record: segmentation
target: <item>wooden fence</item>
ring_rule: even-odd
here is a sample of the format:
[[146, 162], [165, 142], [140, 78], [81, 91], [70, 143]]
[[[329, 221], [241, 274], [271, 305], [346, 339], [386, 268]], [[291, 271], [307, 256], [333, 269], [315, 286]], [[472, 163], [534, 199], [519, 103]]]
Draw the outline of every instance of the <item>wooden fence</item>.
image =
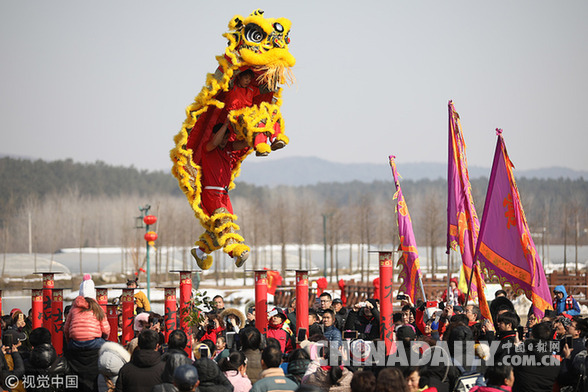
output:
[[[588, 274], [584, 273], [572, 274], [568, 271], [555, 271], [546, 276], [551, 292], [556, 285], [564, 285], [568, 294], [574, 295], [579, 302], [583, 304], [588, 304]], [[374, 297], [374, 287], [372, 282], [358, 282], [351, 280], [346, 282], [345, 293], [347, 300], [347, 307]], [[435, 278], [424, 278], [423, 281], [427, 298], [434, 299], [441, 296], [447, 287], [447, 281], [443, 278], [433, 277]], [[291, 286], [279, 286], [276, 291], [274, 302], [278, 307], [287, 307], [291, 298], [295, 297], [295, 287]], [[341, 291], [337, 284], [331, 282], [325, 290], [333, 294], [333, 298], [341, 298]], [[312, 305], [316, 297], [316, 288], [309, 288], [309, 305]], [[395, 283], [395, 289], [399, 288]], [[507, 287], [505, 291], [509, 291]]]

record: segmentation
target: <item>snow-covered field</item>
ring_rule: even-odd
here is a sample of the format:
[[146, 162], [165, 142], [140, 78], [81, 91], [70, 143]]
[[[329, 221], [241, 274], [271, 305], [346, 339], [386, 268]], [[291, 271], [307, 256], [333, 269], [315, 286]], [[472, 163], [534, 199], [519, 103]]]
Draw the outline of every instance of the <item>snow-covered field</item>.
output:
[[[2, 309], [5, 314], [15, 307], [27, 310], [30, 306], [30, 292], [9, 291], [11, 281], [23, 282], [23, 276], [29, 275], [36, 271], [47, 271], [60, 272], [54, 276], [58, 287], [72, 286], [72, 275], [79, 275], [80, 269], [85, 273], [101, 274], [105, 279], [114, 282], [101, 287], [110, 287], [109, 298], [115, 298], [121, 295], [121, 273], [131, 277], [135, 269], [134, 265], [127, 259], [129, 250], [118, 248], [84, 248], [80, 249], [64, 249], [57, 253], [48, 255], [6, 254], [3, 270], [8, 283], [3, 289]], [[227, 272], [224, 276], [241, 275], [237, 278], [225, 277], [215, 280], [215, 267], [201, 274], [200, 289], [210, 297], [220, 294], [224, 297], [229, 306], [236, 307], [243, 311], [246, 303], [254, 300], [253, 273], [249, 271], [244, 280], [241, 270], [236, 270], [230, 259], [220, 252], [214, 256], [219, 270]], [[195, 268], [187, 248], [163, 248], [158, 255], [161, 271]], [[311, 245], [303, 253], [302, 265], [316, 271], [315, 278], [311, 276], [310, 281], [316, 280], [324, 267], [324, 249], [322, 245]], [[260, 266], [279, 268], [281, 263], [279, 246], [262, 247], [257, 250], [257, 261]], [[547, 261], [544, 265], [546, 273], [563, 266], [563, 246], [549, 246], [543, 250], [538, 246], [539, 252], [545, 254]], [[163, 312], [163, 289], [153, 288], [164, 284], [152, 282], [151, 299], [155, 311]], [[300, 263], [298, 246], [290, 245], [286, 249], [288, 269], [297, 269]], [[350, 247], [341, 245], [335, 258], [341, 261], [338, 270], [342, 273], [349, 268]], [[369, 281], [373, 280], [377, 275], [377, 256], [371, 252], [364, 255], [370, 266]], [[578, 261], [580, 269], [586, 269], [588, 262], [588, 246], [578, 246]], [[515, 303], [518, 313], [525, 316], [530, 304], [526, 298], [520, 297]], [[575, 248], [567, 246], [568, 268], [573, 269], [575, 265]], [[420, 250], [420, 259], [423, 272], [427, 275], [427, 249], [423, 246]], [[352, 274], [346, 273], [338, 276], [339, 279], [359, 281], [361, 277], [359, 273]], [[77, 294], [77, 287], [64, 292], [65, 302], [72, 301]], [[286, 277], [285, 285], [294, 286], [294, 272], [290, 272]], [[360, 256], [356, 246], [350, 250], [354, 265]], [[29, 287], [41, 287], [41, 276], [35, 279], [29, 279], [30, 283]], [[446, 262], [445, 250], [437, 248], [437, 259]], [[252, 269], [255, 255], [252, 255], [245, 267]], [[496, 288], [490, 288], [487, 297], [491, 299]], [[165, 283], [178, 285], [177, 274], [173, 274], [175, 281]], [[330, 274], [330, 255], [327, 255], [327, 267]], [[147, 294], [143, 275], [142, 283], [143, 291]], [[273, 304], [273, 297], [269, 296], [267, 304]], [[583, 314], [588, 314], [588, 307], [583, 306]], [[332, 296], [339, 297], [338, 289]], [[445, 264], [438, 267], [444, 272]], [[155, 264], [155, 254], [150, 258]], [[156, 269], [153, 263], [150, 269]], [[454, 259], [453, 264], [458, 265]]]

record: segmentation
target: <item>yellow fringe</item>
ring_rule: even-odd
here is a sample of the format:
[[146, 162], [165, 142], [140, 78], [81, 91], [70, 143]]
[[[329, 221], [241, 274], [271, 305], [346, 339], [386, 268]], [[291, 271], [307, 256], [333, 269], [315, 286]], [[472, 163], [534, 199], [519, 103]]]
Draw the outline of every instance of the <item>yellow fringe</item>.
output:
[[[220, 109], [224, 108], [224, 103], [214, 98], [220, 91], [228, 91], [230, 82], [236, 70], [245, 66], [264, 71], [263, 80], [275, 88], [274, 97], [277, 102], [270, 104], [265, 102], [260, 105], [231, 112], [231, 120], [238, 138], [247, 140], [248, 144], [253, 148], [253, 134], [264, 130], [257, 126], [264, 120], [266, 131], [273, 133], [273, 125], [280, 120], [282, 134], [277, 137], [287, 143], [288, 138], [283, 134], [284, 124], [280, 110], [282, 102], [282, 88], [277, 87], [278, 83], [292, 84], [294, 80], [290, 67], [294, 65], [295, 59], [286, 48], [274, 49], [259, 56], [248, 53], [248, 49], [237, 49], [241, 39], [234, 36], [242, 34], [242, 29], [237, 29], [237, 21], [257, 23], [270, 34], [274, 22], [280, 22], [288, 32], [292, 23], [286, 18], [272, 19], [264, 18], [262, 13], [258, 12], [245, 18], [236, 15], [229, 24], [229, 32], [222, 35], [228, 40], [228, 45], [223, 55], [215, 56], [219, 66], [214, 73], [207, 73], [204, 85], [192, 103], [185, 108], [186, 117], [179, 132], [174, 137], [175, 146], [170, 152], [170, 158], [173, 163], [171, 172], [178, 181], [179, 187], [186, 196], [195, 216], [206, 230], [216, 233], [228, 228], [239, 230], [239, 226], [234, 223], [238, 216], [231, 214], [216, 214], [210, 217], [201, 209], [201, 168], [192, 161], [192, 150], [186, 147], [188, 136], [199, 118], [212, 106]], [[243, 160], [252, 153], [251, 149], [243, 155], [233, 167], [229, 189], [234, 189], [235, 185], [234, 181], [239, 175]], [[204, 233], [196, 243], [208, 252], [219, 248], [213, 245], [213, 240], [208, 233]], [[231, 233], [218, 240], [219, 245], [231, 238], [243, 243], [243, 239], [239, 234]], [[218, 228], [214, 228], [214, 221], [227, 217], [232, 221]], [[231, 249], [238, 245], [240, 249], [250, 249], [244, 244], [230, 244]], [[243, 116], [240, 120], [236, 119], [239, 114]], [[250, 59], [250, 63], [245, 61], [244, 57]]]

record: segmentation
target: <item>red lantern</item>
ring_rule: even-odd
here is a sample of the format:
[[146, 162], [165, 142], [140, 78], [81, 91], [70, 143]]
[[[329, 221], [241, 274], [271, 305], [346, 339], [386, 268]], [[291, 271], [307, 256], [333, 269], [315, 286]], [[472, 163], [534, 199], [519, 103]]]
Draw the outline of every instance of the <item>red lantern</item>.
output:
[[152, 225], [156, 223], [157, 219], [154, 215], [148, 215], [144, 217], [143, 220], [146, 225]]
[[157, 240], [158, 236], [155, 232], [151, 231], [149, 231], [144, 235], [144, 239], [149, 242], [153, 242]]

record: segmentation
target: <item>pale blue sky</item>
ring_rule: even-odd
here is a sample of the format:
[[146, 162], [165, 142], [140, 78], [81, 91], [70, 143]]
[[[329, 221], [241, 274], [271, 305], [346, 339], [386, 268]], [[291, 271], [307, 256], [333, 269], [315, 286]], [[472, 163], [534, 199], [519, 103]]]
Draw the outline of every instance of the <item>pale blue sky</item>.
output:
[[397, 162], [446, 162], [447, 156], [447, 101], [452, 98], [463, 122], [469, 164], [490, 167], [496, 139], [494, 128], [503, 127], [509, 154], [519, 170], [558, 165], [580, 170], [588, 170], [588, 125], [588, 1], [290, 1], [107, 1], [93, 2], [75, 0], [29, 1], [0, 1], [0, 153], [52, 160], [70, 158], [80, 162], [102, 161], [149, 170], [170, 169], [168, 153], [185, 117], [184, 110], [202, 88], [206, 73], [216, 69], [215, 56], [223, 53], [227, 41], [221, 36], [233, 14], [247, 15], [256, 8], [265, 9], [267, 17], [287, 17], [293, 22], [290, 49], [296, 58], [296, 85], [285, 89], [282, 110], [291, 144], [286, 148], [260, 160], [290, 156], [316, 156], [335, 162], [387, 163], [388, 154], [397, 155]]

